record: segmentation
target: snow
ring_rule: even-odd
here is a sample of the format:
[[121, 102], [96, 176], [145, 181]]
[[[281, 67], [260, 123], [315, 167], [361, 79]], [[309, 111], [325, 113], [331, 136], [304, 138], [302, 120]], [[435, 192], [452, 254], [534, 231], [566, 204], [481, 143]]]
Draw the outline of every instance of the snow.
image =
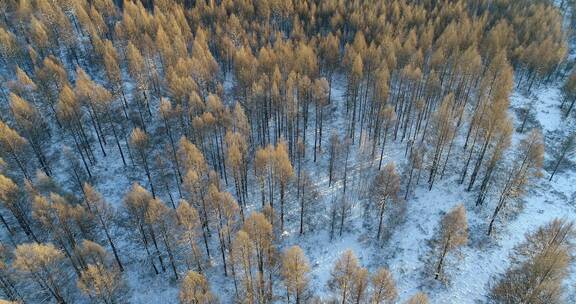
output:
[[[425, 291], [430, 297], [432, 303], [475, 303], [485, 301], [489, 285], [497, 275], [505, 271], [509, 262], [509, 252], [515, 245], [524, 240], [524, 235], [555, 218], [576, 219], [574, 196], [576, 179], [573, 171], [558, 174], [551, 183], [544, 177], [530, 190], [518, 212], [510, 214], [504, 222], [498, 225], [496, 236], [491, 238], [484, 237], [489, 215], [493, 207], [489, 202], [482, 209], [474, 206], [475, 192], [465, 192], [465, 185], [457, 185], [459, 163], [450, 165], [446, 179], [440, 180], [430, 192], [426, 184], [421, 181], [408, 201], [405, 223], [397, 227], [390, 240], [383, 246], [373, 244], [373, 236], [362, 227], [362, 205], [357, 201], [356, 182], [352, 179], [358, 175], [356, 154], [352, 152], [350, 162], [349, 198], [354, 203], [342, 237], [336, 231], [334, 239], [330, 242], [328, 227], [320, 227], [299, 237], [295, 193], [287, 203], [288, 209], [286, 229], [278, 243], [281, 249], [297, 244], [301, 246], [309, 259], [311, 267], [311, 289], [320, 297], [326, 300], [332, 295], [327, 285], [333, 264], [345, 250], [352, 249], [362, 265], [372, 271], [380, 267], [387, 267], [393, 272], [402, 302], [418, 291]], [[460, 203], [464, 204], [468, 213], [471, 240], [454, 261], [455, 266], [449, 270], [450, 280], [448, 285], [432, 285], [423, 278], [422, 272], [426, 264], [426, 256], [430, 249], [427, 242], [432, 238], [443, 214]], [[522, 120], [512, 110], [532, 102], [536, 120], [542, 128], [547, 140], [556, 138], [555, 134], [573, 126], [566, 124], [558, 107], [561, 98], [558, 87], [551, 86], [537, 89], [528, 97], [516, 90], [512, 96], [510, 115], [515, 118], [515, 124], [518, 128]], [[175, 302], [177, 297], [177, 285], [162, 276], [155, 277], [148, 274], [136, 274], [129, 272], [128, 278], [133, 291], [130, 303]], [[325, 219], [329, 217], [328, 207], [332, 199], [340, 195], [342, 187], [341, 180], [331, 187], [327, 185], [326, 152], [324, 147], [322, 160], [316, 164], [308, 160], [305, 166], [322, 193], [323, 202], [318, 202], [325, 206], [318, 216]], [[326, 135], [333, 130], [343, 130], [343, 80], [336, 81], [333, 90], [333, 108], [326, 124]], [[209, 276], [213, 288], [223, 302], [229, 303], [233, 292], [231, 280], [221, 276], [220, 261], [215, 256]], [[401, 173], [406, 165], [404, 154], [405, 144], [389, 140], [384, 162], [395, 161]], [[99, 184], [99, 189], [118, 189], [127, 182], [108, 179]], [[572, 271], [567, 282], [568, 295], [573, 295], [576, 273]], [[257, 200], [249, 207], [253, 211], [259, 204], [257, 192], [251, 194], [252, 200]], [[515, 133], [513, 142], [518, 142], [525, 134]], [[107, 193], [113, 197], [119, 195], [123, 191], [113, 190]], [[313, 137], [313, 127], [308, 136]], [[327, 139], [322, 146], [327, 147]], [[311, 147], [306, 153], [312, 153]]]
[[[413, 184], [413, 192], [407, 200], [406, 220], [395, 228], [390, 239], [383, 246], [374, 242], [373, 229], [365, 229], [363, 196], [370, 188], [363, 176], [371, 162], [377, 167], [378, 159], [367, 161], [356, 153], [358, 146], [353, 146], [349, 162], [349, 176], [347, 198], [352, 205], [342, 237], [336, 228], [334, 238], [330, 240], [328, 222], [330, 205], [342, 195], [343, 186], [341, 179], [329, 188], [327, 175], [328, 139], [332, 131], [343, 133], [345, 129], [344, 79], [337, 74], [332, 89], [332, 103], [325, 111], [326, 118], [323, 141], [319, 161], [315, 163], [309, 157], [304, 165], [321, 194], [316, 215], [320, 225], [300, 236], [298, 232], [298, 206], [294, 188], [288, 195], [287, 202], [286, 229], [278, 237], [277, 244], [281, 251], [293, 244], [302, 247], [311, 264], [311, 291], [326, 301], [333, 295], [327, 286], [334, 263], [347, 248], [353, 250], [361, 265], [373, 271], [380, 267], [388, 267], [396, 281], [401, 303], [418, 291], [424, 291], [431, 297], [431, 303], [471, 303], [484, 302], [489, 289], [489, 284], [508, 267], [510, 250], [524, 239], [524, 235], [555, 218], [565, 218], [576, 222], [576, 173], [574, 169], [558, 173], [550, 183], [547, 172], [529, 191], [518, 208], [509, 213], [497, 227], [495, 236], [485, 237], [488, 218], [493, 208], [493, 198], [480, 208], [475, 206], [475, 192], [466, 192], [466, 185], [457, 184], [462, 162], [458, 160], [450, 162], [445, 179], [439, 179], [430, 192], [425, 181], [428, 174], [424, 172], [419, 185]], [[114, 233], [121, 257], [126, 265], [125, 277], [129, 290], [126, 296], [129, 303], [177, 303], [178, 283], [174, 281], [170, 271], [157, 275], [152, 274], [142, 249], [130, 239], [130, 231], [121, 225]], [[528, 123], [523, 134], [515, 132], [513, 142], [518, 143], [532, 126], [542, 128], [548, 148], [556, 146], [560, 138], [575, 128], [574, 119], [566, 119], [560, 110], [561, 94], [557, 84], [534, 88], [532, 94], [515, 90], [511, 97], [510, 116], [514, 118], [515, 127], [520, 127], [523, 118], [516, 109], [530, 108], [535, 121]], [[443, 215], [459, 203], [465, 204], [470, 230], [470, 241], [454, 259], [449, 271], [450, 283], [446, 285], [433, 284], [422, 276], [430, 249], [428, 242], [433, 236]], [[103, 157], [95, 144], [98, 162], [92, 169], [96, 189], [120, 212], [124, 195], [135, 180], [145, 186], [148, 184], [141, 169], [133, 169], [125, 149], [127, 167], [123, 166], [115, 143], [108, 143], [107, 156]], [[233, 289], [232, 280], [223, 276], [220, 257], [214, 253], [207, 276], [213, 290], [223, 303], [232, 303]], [[406, 143], [389, 139], [384, 155], [384, 163], [394, 161], [400, 173], [404, 172], [407, 164], [405, 154]], [[566, 282], [568, 302], [576, 303], [576, 271], [572, 271]], [[233, 100], [234, 77], [229, 73], [223, 83], [228, 104]], [[259, 205], [259, 190], [254, 186], [250, 191], [248, 210], [257, 210]], [[69, 137], [57, 135], [52, 141], [73, 146]], [[64, 180], [64, 168], [62, 163], [55, 167], [57, 181]], [[313, 143], [314, 132], [312, 112], [307, 137]], [[458, 158], [462, 143], [459, 137], [454, 146], [453, 156]], [[217, 239], [212, 237], [212, 248], [217, 248]], [[310, 156], [313, 152], [310, 144], [305, 152]], [[342, 170], [343, 162], [338, 162], [336, 170]], [[161, 198], [167, 201], [166, 194], [159, 190]], [[546, 160], [553, 156], [547, 148]], [[159, 132], [151, 126], [150, 133]], [[228, 191], [235, 194], [231, 184]]]

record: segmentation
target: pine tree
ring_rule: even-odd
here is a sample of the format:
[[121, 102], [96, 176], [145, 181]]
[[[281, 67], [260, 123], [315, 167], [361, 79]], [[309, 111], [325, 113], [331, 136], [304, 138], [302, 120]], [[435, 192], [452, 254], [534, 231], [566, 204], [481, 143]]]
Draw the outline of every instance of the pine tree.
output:
[[439, 280], [445, 278], [444, 270], [445, 260], [448, 254], [466, 244], [468, 240], [468, 227], [465, 209], [463, 205], [461, 204], [451, 210], [443, 217], [440, 228], [439, 235], [437, 242], [438, 260], [435, 267], [435, 279]]

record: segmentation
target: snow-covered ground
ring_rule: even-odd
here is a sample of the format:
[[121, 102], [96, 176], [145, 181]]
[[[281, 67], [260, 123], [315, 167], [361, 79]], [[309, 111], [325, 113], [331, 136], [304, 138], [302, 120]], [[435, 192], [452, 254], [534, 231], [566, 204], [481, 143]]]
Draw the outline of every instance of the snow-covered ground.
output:
[[[475, 193], [466, 191], [457, 181], [461, 166], [459, 161], [450, 162], [446, 175], [429, 192], [425, 179], [428, 173], [424, 171], [420, 183], [408, 198], [405, 222], [394, 228], [390, 239], [382, 246], [374, 243], [373, 231], [364, 226], [362, 194], [371, 190], [358, 179], [363, 171], [359, 164], [367, 161], [356, 154], [358, 147], [353, 145], [349, 163], [348, 198], [352, 207], [342, 237], [336, 232], [331, 242], [329, 236], [329, 207], [342, 193], [342, 181], [338, 180], [332, 187], [327, 186], [328, 136], [334, 131], [344, 130], [343, 79], [338, 78], [334, 83], [331, 104], [327, 110], [323, 146], [318, 162], [311, 161], [312, 147], [307, 147], [308, 158], [304, 166], [322, 196], [316, 204], [318, 224], [313, 231], [307, 231], [302, 237], [298, 233], [298, 204], [295, 187], [288, 196], [286, 230], [276, 242], [280, 249], [296, 244], [302, 247], [311, 263], [311, 289], [324, 300], [332, 295], [327, 285], [334, 262], [346, 249], [352, 249], [363, 266], [373, 271], [380, 267], [389, 267], [396, 281], [401, 301], [405, 300], [418, 291], [424, 291], [430, 296], [432, 303], [471, 303], [484, 302], [489, 283], [507, 268], [510, 249], [523, 240], [526, 233], [555, 218], [565, 218], [576, 221], [576, 173], [571, 169], [558, 173], [550, 183], [547, 179], [548, 173], [530, 188], [519, 210], [509, 215], [503, 224], [498, 224], [496, 235], [490, 238], [484, 237], [489, 214], [493, 209], [493, 200], [489, 200], [481, 208], [474, 205]], [[428, 242], [433, 236], [443, 214], [461, 202], [466, 206], [470, 230], [470, 242], [453, 261], [454, 266], [449, 269], [450, 283], [446, 285], [431, 284], [422, 274], [430, 249]], [[125, 278], [131, 291], [127, 294], [130, 303], [177, 303], [178, 287], [169, 270], [157, 276], [152, 275], [148, 266], [141, 263], [145, 260], [143, 251], [131, 242], [126, 227], [115, 232], [121, 243], [120, 253], [127, 264]], [[560, 110], [561, 95], [558, 86], [544, 86], [533, 90], [530, 95], [515, 91], [511, 97], [510, 115], [514, 118], [516, 129], [522, 124], [519, 108], [524, 108], [531, 103], [534, 121], [529, 121], [523, 134], [515, 132], [513, 142], [517, 143], [531, 127], [541, 127], [546, 139], [547, 147], [554, 147], [568, 130], [574, 130], [574, 123], [564, 118]], [[117, 149], [110, 148], [105, 159], [101, 157], [93, 171], [96, 187], [111, 204], [120, 209], [124, 195], [135, 180], [148, 185], [142, 172], [124, 168]], [[213, 290], [227, 304], [233, 295], [232, 279], [223, 277], [220, 257], [216, 255], [212, 257], [212, 268], [206, 272]], [[406, 172], [405, 142], [388, 140], [383, 163], [394, 161], [400, 173]], [[575, 300], [576, 271], [571, 273], [566, 283], [569, 295]], [[259, 189], [251, 189], [249, 209], [254, 211], [259, 205]], [[455, 144], [453, 155], [457, 158], [462, 145]], [[312, 140], [314, 131], [312, 123], [307, 136]], [[228, 84], [226, 96], [231, 96], [232, 85]], [[160, 191], [160, 197], [168, 201], [166, 193]], [[342, 170], [343, 163], [336, 163], [337, 170]], [[217, 240], [213, 238], [213, 246], [217, 249]], [[552, 157], [547, 149], [546, 160]], [[378, 159], [374, 159], [374, 167], [378, 166]], [[231, 184], [229, 191], [235, 193]]]
[[[389, 241], [383, 246], [374, 244], [373, 237], [363, 226], [363, 206], [358, 198], [356, 178], [358, 173], [355, 151], [351, 154], [349, 178], [349, 199], [352, 204], [352, 209], [342, 237], [336, 232], [333, 240], [329, 241], [329, 206], [335, 197], [339, 197], [342, 185], [341, 181], [328, 188], [327, 167], [327, 140], [329, 136], [324, 136], [322, 155], [317, 163], [308, 160], [304, 166], [321, 192], [320, 210], [317, 214], [319, 224], [314, 231], [298, 236], [298, 207], [294, 190], [289, 195], [286, 230], [277, 242], [281, 249], [296, 244], [302, 247], [310, 261], [312, 290], [319, 296], [326, 299], [332, 294], [326, 285], [334, 262], [346, 249], [352, 249], [358, 257], [362, 265], [372, 271], [380, 267], [388, 267], [392, 272], [397, 283], [401, 302], [420, 290], [428, 293], [433, 303], [469, 303], [484, 302], [488, 285], [496, 275], [503, 272], [508, 266], [508, 254], [513, 247], [524, 239], [526, 233], [555, 218], [567, 218], [576, 221], [575, 199], [576, 195], [576, 173], [572, 170], [559, 172], [551, 183], [547, 181], [548, 172], [528, 192], [519, 210], [508, 217], [504, 224], [498, 225], [496, 235], [490, 238], [484, 236], [488, 218], [493, 206], [489, 200], [481, 209], [474, 205], [475, 192], [465, 192], [465, 186], [457, 183], [460, 162], [452, 162], [444, 179], [439, 181], [430, 192], [423, 181], [427, 174], [423, 173], [423, 178], [407, 201], [406, 221], [395, 229]], [[451, 282], [447, 285], [430, 285], [422, 275], [430, 248], [427, 241], [431, 239], [443, 214], [461, 202], [466, 206], [470, 230], [470, 243], [460, 252], [449, 272]], [[155, 276], [148, 273], [149, 269], [135, 260], [144, 260], [144, 254], [127, 241], [127, 231], [118, 231], [117, 236], [123, 239], [121, 254], [131, 256], [126, 278], [131, 290], [130, 303], [173, 303], [177, 301], [178, 287], [170, 272]], [[513, 109], [525, 107], [529, 102], [533, 103], [533, 112], [536, 122], [529, 123], [526, 128], [541, 126], [546, 139], [547, 147], [555, 146], [560, 135], [575, 127], [563, 118], [558, 107], [561, 101], [558, 86], [537, 88], [529, 97], [516, 91], [512, 96], [510, 114], [515, 120], [515, 127], [519, 127], [522, 121]], [[143, 175], [123, 168], [116, 150], [111, 149], [108, 157], [115, 162], [102, 161], [96, 166], [97, 188], [115, 207], [120, 207], [124, 195], [133, 179], [147, 185]], [[213, 289], [223, 302], [229, 302], [233, 293], [232, 279], [222, 277], [221, 261], [215, 255], [212, 261], [213, 267], [207, 274]], [[329, 135], [334, 130], [343, 130], [343, 81], [339, 78], [333, 88], [332, 112], [325, 126], [325, 134]], [[399, 172], [403, 172], [407, 162], [404, 156], [405, 143], [389, 140], [383, 162], [395, 161]], [[252, 210], [259, 206], [259, 194], [255, 188], [250, 197]], [[568, 294], [572, 295], [576, 276], [574, 271], [567, 282]], [[514, 143], [525, 135], [514, 132]], [[313, 136], [313, 127], [308, 136]], [[546, 160], [552, 156], [547, 152]], [[306, 153], [312, 153], [311, 146]]]

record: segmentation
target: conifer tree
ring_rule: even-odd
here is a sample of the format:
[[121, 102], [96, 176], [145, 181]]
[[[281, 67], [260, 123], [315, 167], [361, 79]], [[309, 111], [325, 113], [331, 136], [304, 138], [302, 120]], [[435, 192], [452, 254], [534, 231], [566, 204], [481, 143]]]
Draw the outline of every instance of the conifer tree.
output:
[[567, 275], [569, 266], [573, 259], [573, 248], [572, 244], [575, 234], [574, 223], [556, 219], [526, 235], [526, 240], [513, 249], [511, 256], [511, 264], [507, 271], [501, 276], [498, 282], [492, 287], [490, 296], [492, 300], [501, 303], [562, 303], [564, 294], [563, 282]]
[[50, 139], [50, 134], [48, 125], [40, 114], [37, 108], [32, 104], [15, 94], [11, 93], [10, 96], [10, 109], [11, 109], [20, 132], [26, 137], [42, 169], [47, 175], [51, 175], [50, 160], [46, 152], [47, 146]]
[[114, 223], [114, 210], [103, 198], [100, 193], [89, 184], [85, 183], [83, 187], [84, 190], [85, 200], [88, 210], [94, 214], [97, 220], [105, 234], [107, 240], [111, 248], [114, 255], [115, 260], [118, 266], [118, 269], [122, 272], [124, 269], [121, 260], [120, 260], [117, 248], [112, 238], [110, 230]]
[[152, 193], [152, 197], [155, 198], [155, 191], [154, 186], [152, 180], [151, 171], [151, 167], [149, 163], [148, 155], [150, 154], [151, 146], [150, 140], [148, 134], [143, 131], [139, 128], [134, 128], [130, 136], [130, 144], [136, 152], [138, 159], [142, 166], [145, 172]]
[[[154, 257], [151, 251], [151, 244], [154, 244], [157, 249], [157, 242], [155, 236], [151, 234], [151, 228], [146, 220], [148, 207], [150, 202], [153, 198], [146, 190], [136, 183], [134, 183], [124, 199], [124, 205], [128, 214], [129, 224], [134, 228], [133, 233], [137, 234], [141, 243], [145, 250], [149, 261], [156, 274], [160, 273], [154, 261]], [[157, 256], [163, 269], [164, 267], [161, 256]]]
[[389, 163], [384, 166], [383, 170], [378, 172], [378, 175], [374, 179], [372, 186], [375, 190], [373, 194], [375, 207], [379, 210], [378, 228], [377, 232], [376, 239], [380, 240], [385, 209], [390, 202], [396, 202], [398, 199], [398, 193], [400, 189], [400, 177], [396, 171], [395, 163]]
[[282, 275], [287, 292], [287, 301], [290, 302], [290, 296], [294, 295], [295, 299], [295, 303], [299, 304], [304, 300], [305, 302], [304, 294], [306, 291], [309, 280], [308, 276], [309, 270], [308, 262], [301, 248], [297, 246], [293, 246], [286, 250], [283, 257], [282, 266]]
[[438, 280], [445, 278], [444, 271], [445, 260], [448, 254], [453, 251], [466, 244], [468, 240], [468, 227], [465, 209], [463, 205], [461, 204], [451, 210], [443, 217], [440, 228], [440, 234], [437, 242], [438, 260], [435, 265], [435, 273], [434, 277]]
[[24, 178], [30, 179], [29, 170], [27, 164], [24, 160], [26, 153], [26, 149], [27, 143], [26, 139], [21, 136], [18, 132], [9, 127], [7, 124], [0, 120], [0, 148], [3, 155], [5, 159], [11, 159], [17, 166], [21, 172]]
[[[33, 226], [29, 211], [30, 207], [29, 203], [24, 197], [17, 184], [13, 182], [10, 178], [0, 174], [0, 199], [4, 208], [8, 209], [17, 221], [22, 230], [31, 241], [38, 241], [38, 240], [32, 228]], [[9, 233], [13, 229], [4, 221]]]
[[81, 292], [91, 298], [103, 303], [115, 303], [121, 299], [124, 288], [124, 284], [121, 275], [120, 269], [116, 268], [109, 262], [106, 251], [101, 246], [96, 243], [84, 240], [80, 251], [86, 264], [87, 264], [77, 281], [77, 285]]
[[425, 293], [419, 292], [414, 295], [406, 302], [404, 303], [409, 304], [428, 304], [429, 302], [428, 296]]
[[204, 275], [193, 271], [189, 271], [183, 280], [180, 287], [179, 298], [179, 303], [184, 304], [204, 304], [217, 303], [216, 299], [210, 290], [209, 284]]
[[9, 267], [8, 262], [11, 253], [8, 247], [0, 243], [0, 289], [5, 297], [9, 300], [15, 303], [22, 302], [23, 298], [16, 286], [16, 282], [17, 282], [14, 271]]
[[493, 230], [494, 224], [499, 214], [511, 199], [518, 199], [524, 194], [529, 183], [534, 178], [540, 176], [540, 171], [543, 161], [544, 147], [542, 135], [539, 130], [533, 129], [519, 144], [518, 153], [500, 191], [498, 201], [490, 219], [487, 234], [490, 235]]
[[371, 277], [370, 281], [372, 288], [372, 293], [370, 299], [370, 303], [392, 303], [397, 298], [398, 294], [395, 282], [391, 274], [387, 269], [383, 268], [379, 268]]
[[[180, 242], [189, 247], [189, 255], [192, 257], [198, 272], [202, 273], [203, 269], [202, 264], [202, 256], [197, 246], [200, 230], [202, 230], [199, 216], [197, 210], [184, 200], [180, 200], [177, 210], [176, 209], [178, 222], [182, 228], [182, 232]], [[188, 258], [186, 258], [187, 262]]]
[[354, 280], [358, 272], [361, 268], [358, 264], [358, 260], [352, 251], [349, 249], [343, 253], [335, 263], [331, 272], [331, 278], [329, 282], [331, 289], [337, 292], [340, 303], [344, 304], [352, 296], [351, 293], [353, 292]]
[[551, 181], [556, 173], [561, 163], [568, 157], [574, 154], [576, 150], [576, 133], [572, 133], [567, 136], [566, 137], [561, 144], [558, 151], [557, 151], [551, 175], [550, 176], [549, 181]]
[[568, 107], [565, 111], [565, 117], [569, 116], [573, 108], [576, 103], [576, 69], [573, 69], [571, 73], [564, 84], [562, 88], [563, 96], [561, 107], [563, 109], [566, 102], [568, 103]]
[[273, 227], [262, 213], [254, 212], [246, 220], [242, 228], [248, 235], [253, 244], [256, 257], [257, 267], [257, 282], [255, 282], [255, 288], [257, 296], [261, 301], [272, 296], [269, 292], [273, 291], [267, 286], [273, 284], [271, 277], [267, 279], [272, 270], [271, 268], [275, 252], [273, 246]]
[[290, 179], [293, 175], [293, 168], [288, 155], [287, 146], [285, 142], [279, 142], [274, 151], [273, 170], [276, 179], [279, 185], [281, 210], [280, 213], [280, 230], [283, 231], [284, 229], [284, 214], [285, 194], [286, 188]]
[[52, 244], [26, 243], [17, 246], [14, 252], [15, 260], [14, 258], [13, 267], [35, 283], [43, 290], [49, 293], [56, 302], [64, 304], [70, 301], [65, 291], [66, 285], [66, 279], [67, 275], [64, 272], [65, 269], [62, 264], [64, 254]]

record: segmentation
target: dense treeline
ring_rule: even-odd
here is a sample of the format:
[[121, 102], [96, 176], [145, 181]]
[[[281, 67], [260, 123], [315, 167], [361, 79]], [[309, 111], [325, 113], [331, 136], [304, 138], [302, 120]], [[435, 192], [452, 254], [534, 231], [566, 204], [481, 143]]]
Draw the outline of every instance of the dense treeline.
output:
[[[0, 217], [3, 229], [0, 268], [0, 289], [10, 301], [73, 303], [82, 298], [99, 303], [126, 303], [125, 269], [137, 269], [151, 276], [166, 272], [180, 287], [180, 303], [246, 302], [253, 303], [321, 301], [310, 286], [310, 263], [300, 246], [285, 248], [282, 237], [293, 230], [301, 235], [324, 229], [331, 239], [346, 234], [355, 200], [361, 200], [367, 231], [376, 246], [384, 246], [402, 220], [414, 189], [423, 184], [431, 190], [439, 180], [452, 178], [474, 194], [476, 206], [490, 209], [483, 231], [489, 236], [499, 229], [508, 207], [522, 198], [534, 180], [542, 175], [544, 140], [540, 130], [521, 127], [520, 141], [512, 144], [513, 120], [508, 114], [513, 87], [529, 92], [544, 83], [565, 80], [562, 108], [568, 117], [576, 100], [576, 76], [565, 59], [568, 51], [561, 10], [550, 1], [481, 0], [477, 1], [217, 1], [7, 0], [0, 2], [0, 74], [4, 80], [0, 86], [0, 150], [3, 161], [0, 177]], [[556, 221], [528, 236], [509, 269], [492, 289], [491, 299], [497, 302], [555, 303], [562, 300], [560, 285], [571, 259], [572, 223]], [[334, 263], [329, 285], [335, 301], [343, 303], [393, 303], [399, 298], [391, 272], [383, 267], [370, 273], [349, 250]], [[431, 268], [423, 272], [434, 281], [447, 281], [452, 253], [468, 243], [467, 205], [459, 205], [444, 215], [431, 242]], [[230, 285], [230, 299], [220, 299], [210, 286], [211, 276], [221, 274]], [[574, 150], [574, 135], [566, 138], [549, 178]], [[387, 157], [392, 142], [402, 147], [407, 165], [399, 167]], [[132, 183], [121, 198], [108, 194], [117, 192], [113, 174], [121, 174]], [[537, 243], [557, 230], [563, 232], [566, 240], [542, 249]], [[417, 293], [406, 303], [429, 303], [425, 293]], [[536, 272], [556, 258], [548, 279]], [[327, 188], [335, 191], [328, 204], [319, 205]], [[534, 281], [535, 286], [518, 286], [523, 279]], [[309, 164], [316, 164], [320, 172], [311, 172]], [[316, 182], [317, 177], [328, 180], [327, 185]]]

